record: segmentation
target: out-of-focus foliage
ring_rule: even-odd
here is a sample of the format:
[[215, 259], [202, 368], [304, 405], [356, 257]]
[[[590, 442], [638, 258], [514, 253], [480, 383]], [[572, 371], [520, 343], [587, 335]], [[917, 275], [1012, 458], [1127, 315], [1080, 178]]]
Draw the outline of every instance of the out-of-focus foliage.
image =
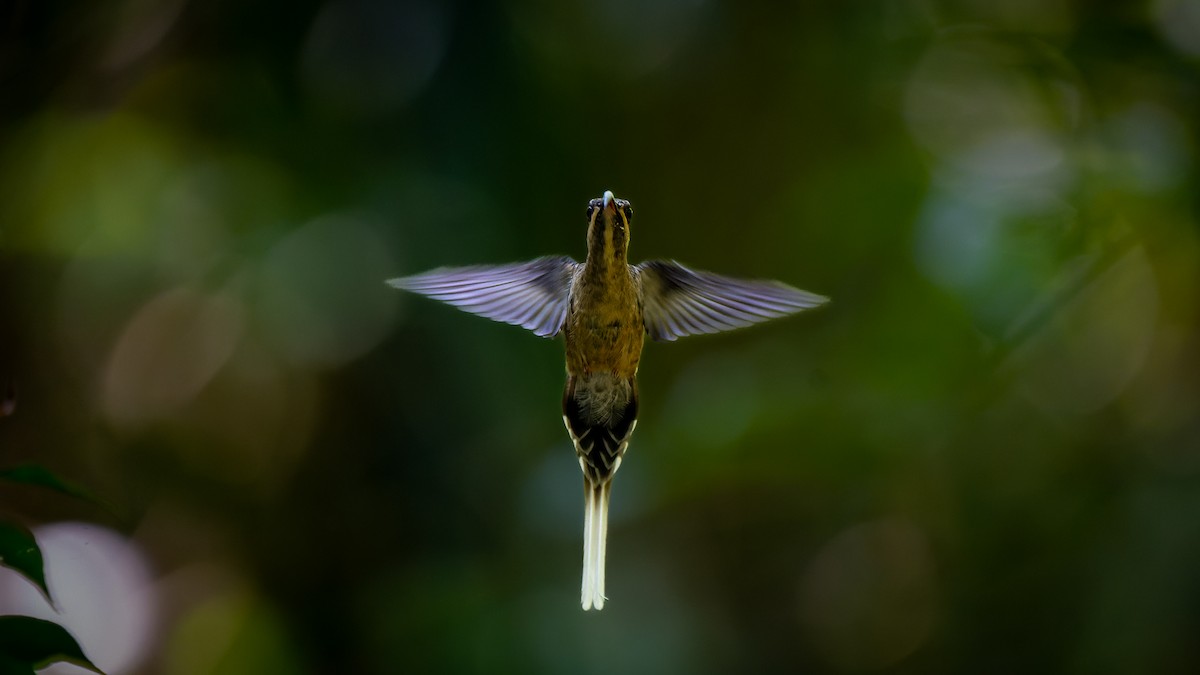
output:
[[33, 534], [23, 527], [15, 523], [0, 520], [0, 564], [18, 572], [34, 584], [45, 594], [49, 595], [44, 573], [44, 560]]
[[[32, 675], [36, 669], [58, 662], [69, 662], [92, 671], [101, 672], [84, 655], [75, 637], [64, 627], [54, 621], [16, 614], [0, 614], [0, 673], [7, 675]], [[41, 547], [32, 532], [18, 523], [0, 518], [0, 568], [10, 571], [35, 588], [38, 594], [37, 600], [52, 602], [45, 572], [45, 562]], [[63, 480], [41, 466], [29, 464], [0, 470], [0, 483], [8, 487], [19, 485], [35, 486], [87, 500], [96, 501], [87, 492]], [[0, 417], [10, 416], [16, 408], [15, 389], [10, 381], [5, 386], [4, 400], [0, 404]], [[0, 593], [0, 598], [9, 605], [14, 598]]]
[[94, 672], [100, 672], [82, 653], [75, 641], [65, 629], [55, 623], [23, 616], [0, 616], [0, 671], [9, 675], [32, 674], [38, 668], [61, 661], [68, 661]]
[[[29, 460], [61, 468], [132, 516], [119, 532], [68, 522], [94, 514], [20, 490], [0, 496], [4, 507], [33, 515], [63, 619], [98, 666], [111, 673], [524, 672], [528, 673], [973, 672], [1195, 673], [1200, 660], [1200, 244], [1196, 192], [1200, 98], [1200, 11], [1191, 0], [1071, 3], [1060, 0], [761, 3], [712, 0], [227, 2], [111, 0], [83, 3], [19, 0], [0, 8], [0, 376], [19, 382], [23, 410], [0, 429], [0, 464]], [[833, 298], [823, 310], [741, 332], [647, 346], [641, 371], [642, 421], [614, 489], [605, 611], [580, 612], [581, 478], [560, 420], [561, 346], [386, 288], [383, 279], [432, 267], [583, 253], [585, 203], [607, 188], [634, 202], [632, 258], [667, 257], [728, 274], [775, 278]], [[0, 577], [0, 612], [43, 602], [24, 579]]]

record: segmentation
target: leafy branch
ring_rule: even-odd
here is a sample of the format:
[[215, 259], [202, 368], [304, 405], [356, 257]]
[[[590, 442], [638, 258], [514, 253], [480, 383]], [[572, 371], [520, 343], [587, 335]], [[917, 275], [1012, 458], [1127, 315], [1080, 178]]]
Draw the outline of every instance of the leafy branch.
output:
[[[55, 662], [66, 661], [102, 673], [85, 655], [75, 639], [65, 628], [53, 622], [26, 616], [0, 615], [0, 675], [31, 675], [38, 669]], [[24, 527], [12, 522], [0, 521], [0, 565], [11, 568], [32, 582], [53, 605], [45, 576], [43, 555], [32, 533]], [[43, 488], [94, 503], [111, 511], [108, 506], [85, 490], [61, 479], [45, 468], [33, 463], [0, 470], [0, 481]], [[9, 381], [0, 396], [0, 417], [7, 417], [15, 411], [15, 388]]]

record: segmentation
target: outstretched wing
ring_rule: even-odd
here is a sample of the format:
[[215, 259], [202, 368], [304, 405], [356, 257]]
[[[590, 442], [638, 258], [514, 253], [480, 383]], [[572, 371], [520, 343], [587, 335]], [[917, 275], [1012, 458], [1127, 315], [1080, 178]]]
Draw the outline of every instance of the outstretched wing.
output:
[[778, 281], [745, 280], [689, 269], [674, 261], [650, 260], [635, 266], [640, 284], [646, 330], [652, 339], [659, 341], [673, 341], [684, 336], [718, 332], [742, 327], [818, 306], [828, 301], [826, 297], [800, 290]]
[[569, 288], [578, 263], [566, 256], [539, 258], [533, 261], [505, 265], [440, 268], [416, 275], [388, 280], [389, 285], [449, 303], [465, 311], [498, 321], [527, 328], [539, 336], [548, 337], [558, 334], [567, 313]]

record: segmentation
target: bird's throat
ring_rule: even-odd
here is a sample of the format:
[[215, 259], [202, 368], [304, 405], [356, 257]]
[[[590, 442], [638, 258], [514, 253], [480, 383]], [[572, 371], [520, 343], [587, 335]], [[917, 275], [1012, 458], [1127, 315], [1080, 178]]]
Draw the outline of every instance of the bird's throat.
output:
[[589, 231], [588, 254], [585, 263], [585, 273], [598, 280], [609, 280], [619, 275], [628, 275], [627, 247], [628, 239], [623, 228], [619, 229], [614, 226], [598, 222]]

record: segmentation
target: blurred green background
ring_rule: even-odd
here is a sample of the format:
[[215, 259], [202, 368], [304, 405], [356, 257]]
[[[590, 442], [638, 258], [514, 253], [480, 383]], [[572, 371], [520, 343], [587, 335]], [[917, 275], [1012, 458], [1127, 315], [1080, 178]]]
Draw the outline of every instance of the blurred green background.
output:
[[[31, 491], [0, 494], [2, 514], [21, 514], [45, 540], [51, 584], [85, 650], [110, 673], [1193, 673], [1200, 669], [1200, 264], [1196, 159], [1200, 96], [1200, 5], [1192, 0], [1130, 2], [883, 0], [876, 2], [303, 0], [296, 2], [109, 0], [81, 3], [15, 0], [0, 8], [0, 373], [17, 386], [17, 413], [0, 424], [0, 465], [34, 459], [115, 502], [119, 519]], [[674, 258], [701, 269], [782, 280], [834, 299], [819, 311], [730, 334], [647, 345], [641, 370], [642, 420], [613, 492], [606, 609], [584, 614], [577, 603], [582, 543], [581, 477], [560, 419], [562, 345], [385, 287], [383, 279], [436, 267], [584, 253], [585, 204], [608, 188], [635, 204], [631, 258]], [[22, 581], [0, 578], [0, 611], [37, 611]]]

